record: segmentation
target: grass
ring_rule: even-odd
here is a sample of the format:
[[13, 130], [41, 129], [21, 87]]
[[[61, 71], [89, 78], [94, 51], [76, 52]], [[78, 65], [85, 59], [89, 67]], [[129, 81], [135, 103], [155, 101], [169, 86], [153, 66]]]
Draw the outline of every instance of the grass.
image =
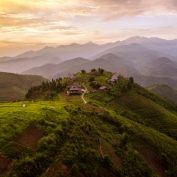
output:
[[[0, 133], [0, 145], [1, 147], [10, 140], [11, 140], [16, 136], [21, 133], [30, 125], [37, 120], [43, 119], [46, 115], [47, 114], [51, 114], [55, 115], [60, 116], [63, 118], [68, 116], [68, 114], [64, 111], [63, 106], [65, 105], [64, 103], [48, 101], [49, 102], [42, 101], [38, 102], [25, 102], [5, 103], [0, 103], [0, 110], [1, 108], [0, 117], [0, 122], [1, 126]], [[23, 108], [22, 105], [24, 103], [26, 104], [26, 108]]]
[[41, 84], [42, 82], [46, 80], [40, 76], [21, 75], [16, 74], [1, 72], [0, 73], [0, 102], [11, 101], [12, 101], [23, 98], [30, 87]]
[[[162, 163], [166, 166], [166, 172], [162, 168], [162, 175], [168, 173], [176, 176], [175, 168], [177, 167], [177, 144], [175, 137], [177, 134], [176, 128], [177, 124], [177, 112], [174, 106], [159, 97], [153, 96], [150, 92], [135, 88], [120, 92], [123, 86], [127, 84], [128, 80], [121, 77], [119, 82], [113, 86], [109, 85], [110, 91], [99, 91], [86, 93], [85, 97], [88, 103], [85, 105], [79, 96], [68, 96], [65, 91], [53, 96], [52, 101], [30, 101], [18, 102], [0, 103], [0, 153], [9, 158], [12, 162], [9, 171], [4, 176], [8, 177], [18, 175], [18, 177], [29, 176], [39, 176], [43, 177], [52, 176], [97, 176], [102, 175], [105, 173], [114, 176], [129, 176], [134, 177], [138, 176], [157, 177], [158, 173], [154, 170], [155, 162], [150, 164], [146, 158], [144, 158], [137, 148], [151, 149], [159, 158]], [[13, 140], [21, 136], [32, 126], [44, 132], [45, 136], [40, 139], [35, 147], [25, 146]], [[81, 83], [94, 76], [97, 81], [106, 85], [107, 82], [105, 78], [111, 74], [106, 72], [104, 76], [98, 73], [85, 74], [77, 74], [76, 83]], [[68, 85], [74, 82], [66, 80]], [[27, 104], [25, 108], [21, 107], [23, 103]], [[91, 89], [88, 83], [85, 84]], [[114, 93], [122, 93], [118, 95]]]

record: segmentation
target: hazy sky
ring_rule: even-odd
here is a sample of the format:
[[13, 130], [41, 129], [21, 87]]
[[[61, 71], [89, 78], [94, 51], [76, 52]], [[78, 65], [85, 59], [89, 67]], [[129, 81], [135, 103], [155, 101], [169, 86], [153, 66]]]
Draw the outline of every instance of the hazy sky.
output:
[[63, 44], [67, 44], [75, 42], [81, 44], [90, 41], [100, 44], [108, 42], [112, 42], [125, 39], [129, 37], [139, 35], [149, 37], [159, 37], [167, 39], [172, 39], [177, 38], [177, 0], [25, 0], [0, 0], [0, 56], [8, 55], [9, 56], [15, 55], [27, 50], [32, 49], [36, 50], [45, 46], [57, 46]]

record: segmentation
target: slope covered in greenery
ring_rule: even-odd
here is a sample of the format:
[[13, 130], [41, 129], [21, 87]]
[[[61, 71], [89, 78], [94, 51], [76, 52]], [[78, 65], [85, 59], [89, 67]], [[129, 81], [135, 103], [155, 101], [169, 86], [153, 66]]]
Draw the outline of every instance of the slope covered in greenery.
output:
[[24, 97], [29, 88], [33, 86], [40, 85], [43, 81], [47, 80], [40, 76], [24, 75], [15, 74], [11, 73], [0, 72], [0, 102], [9, 101], [13, 101]]
[[[107, 81], [112, 77], [113, 73], [93, 70], [93, 72], [87, 73], [78, 73], [75, 81], [71, 81], [66, 78], [44, 83], [40, 86], [31, 88], [27, 95], [27, 100], [23, 102], [5, 103], [0, 103], [0, 124], [2, 125], [0, 131], [0, 159], [4, 164], [4, 168], [0, 167], [0, 174], [4, 177], [18, 176], [19, 177], [27, 176], [31, 177], [38, 176], [42, 177], [73, 176], [89, 177], [92, 176], [102, 177], [107, 176], [114, 177], [118, 176], [137, 177], [159, 177], [176, 176], [177, 172], [177, 135], [177, 107], [172, 103], [163, 98], [152, 93], [133, 82], [133, 78], [125, 78], [121, 75], [115, 85], [110, 85]], [[89, 92], [84, 95], [88, 104], [83, 104], [83, 101], [79, 95], [68, 96], [66, 92], [72, 83], [79, 83], [84, 89], [86, 85]], [[107, 86], [107, 90], [96, 90], [101, 86]], [[23, 103], [27, 107], [22, 107]], [[49, 97], [45, 96], [50, 93]]]
[[169, 86], [164, 84], [162, 85], [154, 85], [147, 87], [147, 89], [164, 97], [172, 101], [177, 104], [177, 94], [175, 90]]

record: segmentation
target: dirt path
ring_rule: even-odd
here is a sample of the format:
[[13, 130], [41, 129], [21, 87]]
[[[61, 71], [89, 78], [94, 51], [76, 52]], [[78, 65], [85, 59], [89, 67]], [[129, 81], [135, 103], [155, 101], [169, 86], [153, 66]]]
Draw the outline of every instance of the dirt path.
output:
[[84, 97], [84, 94], [88, 92], [88, 90], [86, 86], [85, 86], [83, 82], [82, 86], [86, 89], [85, 90], [81, 96], [82, 101], [83, 99], [84, 104], [88, 103], [87, 102]]
[[112, 75], [108, 75], [105, 79], [106, 80], [108, 80], [108, 76], [109, 77]]

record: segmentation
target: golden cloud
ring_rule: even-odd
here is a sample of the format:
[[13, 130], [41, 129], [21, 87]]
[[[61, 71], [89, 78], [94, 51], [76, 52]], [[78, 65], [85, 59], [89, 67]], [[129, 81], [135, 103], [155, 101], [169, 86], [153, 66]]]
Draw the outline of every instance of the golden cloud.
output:
[[[61, 39], [61, 41], [77, 40], [77, 39], [94, 37], [96, 40], [98, 37], [102, 38], [94, 31], [99, 29], [99, 24], [98, 26], [94, 23], [95, 21], [100, 24], [101, 22], [106, 24], [107, 21], [116, 20], [122, 17], [130, 17], [141, 16], [145, 17], [162, 15], [167, 14], [177, 14], [177, 0], [32, 0], [28, 1], [20, 0], [0, 0], [0, 40], [7, 41], [29, 41], [29, 44], [33, 39], [37, 43], [46, 42], [50, 39], [53, 43]], [[111, 35], [114, 34], [112, 30]], [[67, 34], [69, 37], [66, 39]]]

